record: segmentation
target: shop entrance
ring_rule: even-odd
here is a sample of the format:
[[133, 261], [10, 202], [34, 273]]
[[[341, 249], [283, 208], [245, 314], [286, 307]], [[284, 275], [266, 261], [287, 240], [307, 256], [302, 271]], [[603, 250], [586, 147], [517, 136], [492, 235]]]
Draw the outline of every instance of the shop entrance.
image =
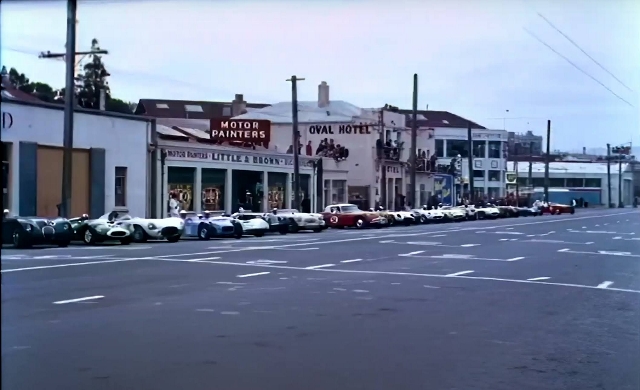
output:
[[236, 213], [241, 206], [245, 211], [263, 212], [263, 176], [262, 172], [258, 171], [232, 170], [232, 211]]

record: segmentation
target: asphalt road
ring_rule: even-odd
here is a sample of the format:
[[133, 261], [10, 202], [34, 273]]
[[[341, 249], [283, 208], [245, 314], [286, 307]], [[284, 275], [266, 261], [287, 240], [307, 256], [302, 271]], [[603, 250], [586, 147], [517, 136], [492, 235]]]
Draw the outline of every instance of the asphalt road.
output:
[[113, 246], [2, 250], [2, 389], [234, 390], [397, 389], [485, 389], [489, 390], [568, 389], [639, 390], [640, 386], [640, 212], [631, 209], [601, 210], [563, 215], [357, 231], [349, 230], [254, 238]]

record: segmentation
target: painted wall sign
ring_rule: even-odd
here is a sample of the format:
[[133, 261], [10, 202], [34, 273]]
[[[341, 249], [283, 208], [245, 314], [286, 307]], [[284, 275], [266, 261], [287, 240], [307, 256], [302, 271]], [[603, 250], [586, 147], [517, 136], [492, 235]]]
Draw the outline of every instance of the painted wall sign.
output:
[[[233, 163], [238, 164], [247, 164], [271, 166], [293, 166], [293, 158], [287, 157], [282, 158], [278, 157], [256, 156], [233, 153], [206, 152], [182, 150], [166, 149], [167, 158], [173, 160], [195, 160]], [[300, 167], [312, 167], [314, 162], [300, 159]]]
[[2, 125], [2, 129], [8, 129], [12, 128], [14, 122], [12, 114], [9, 112], [2, 112], [2, 120], [1, 118]]
[[271, 122], [267, 120], [251, 120], [229, 119], [217, 118], [219, 119], [211, 119], [210, 126], [211, 131], [210, 136], [212, 140], [229, 142], [227, 141], [258, 143], [268, 143], [270, 139]]
[[312, 125], [308, 127], [308, 134], [319, 135], [325, 135], [348, 134], [371, 134], [371, 130], [368, 124], [347, 124], [345, 125]]
[[451, 205], [453, 204], [453, 176], [449, 175], [439, 175], [434, 175], [434, 183], [435, 195], [437, 195], [441, 203]]

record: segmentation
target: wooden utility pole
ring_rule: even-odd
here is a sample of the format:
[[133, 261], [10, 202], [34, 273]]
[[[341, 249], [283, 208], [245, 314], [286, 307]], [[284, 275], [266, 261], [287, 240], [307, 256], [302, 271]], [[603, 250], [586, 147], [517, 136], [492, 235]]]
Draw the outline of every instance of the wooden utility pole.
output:
[[545, 161], [545, 166], [544, 189], [544, 197], [545, 197], [544, 201], [548, 203], [549, 201], [549, 175], [550, 153], [550, 145], [551, 125], [551, 121], [548, 119], [547, 126], [546, 152]]
[[[294, 173], [294, 181], [293, 185], [294, 197], [294, 203], [293, 208], [300, 210], [300, 184], [299, 161], [299, 153], [300, 135], [298, 129], [298, 109], [297, 86], [297, 81], [304, 81], [304, 78], [299, 78], [294, 75], [286, 81], [292, 82], [292, 141]], [[266, 183], [268, 187], [268, 183]]]
[[613, 203], [611, 197], [611, 169], [610, 165], [611, 155], [611, 148], [610, 144], [607, 144], [607, 159], [606, 157], [607, 163], [607, 195], [608, 207], [611, 208], [613, 207]]
[[468, 153], [468, 166], [469, 188], [469, 203], [472, 204], [475, 202], [474, 174], [474, 164], [473, 160], [474, 158], [474, 154], [472, 134], [472, 128], [471, 123], [469, 120], [467, 129]]
[[409, 198], [411, 201], [411, 207], [415, 207], [416, 183], [417, 155], [416, 157], [417, 149], [417, 121], [418, 99], [418, 75], [414, 73], [413, 82], [413, 110], [412, 115], [411, 138], [410, 160], [411, 164], [410, 168], [411, 191], [411, 195]]

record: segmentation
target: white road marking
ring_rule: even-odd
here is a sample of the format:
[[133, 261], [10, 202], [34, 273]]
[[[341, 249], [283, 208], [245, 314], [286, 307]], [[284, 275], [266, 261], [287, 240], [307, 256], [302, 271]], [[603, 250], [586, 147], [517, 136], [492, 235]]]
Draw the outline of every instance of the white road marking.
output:
[[271, 260], [262, 259], [258, 260], [245, 262], [248, 264], [285, 264], [289, 262], [285, 261], [277, 261]]
[[506, 228], [506, 230], [513, 230], [512, 226], [511, 228]]
[[226, 315], [239, 315], [240, 313], [236, 311], [223, 311], [219, 314]]
[[17, 268], [0, 270], [0, 273], [4, 273], [24, 271], [37, 270], [45, 269], [58, 268], [77, 266], [88, 265], [103, 264], [120, 262], [124, 262], [133, 261], [139, 259], [112, 259], [108, 260], [89, 262], [75, 263], [63, 264], [58, 264], [43, 266], [38, 266], [21, 268]]
[[439, 289], [440, 287], [435, 286], [423, 285], [423, 287], [428, 288], [435, 289]]
[[[510, 279], [490, 277], [468, 276], [451, 276], [439, 274], [427, 274], [403, 272], [385, 271], [357, 270], [334, 268], [312, 269], [288, 266], [268, 265], [251, 265], [243, 263], [224, 262], [212, 261], [209, 262], [203, 261], [202, 264], [208, 264], [239, 266], [256, 267], [280, 269], [295, 271], [332, 272], [350, 274], [384, 275], [401, 276], [413, 276], [437, 278], [453, 278], [492, 281], [513, 283], [536, 284], [554, 286], [589, 289], [599, 289], [594, 286], [575, 284], [538, 281], [531, 281], [519, 279]], [[640, 290], [616, 288], [609, 288], [605, 290], [612, 291], [623, 292], [640, 294]], [[165, 259], [160, 261], [177, 262], [188, 262], [188, 260], [170, 259]]]
[[353, 290], [353, 292], [358, 293], [369, 293], [369, 291], [367, 290]]
[[475, 272], [471, 270], [466, 270], [468, 271], [462, 271], [446, 275], [444, 276], [448, 277], [452, 277], [464, 275], [469, 274]]
[[617, 236], [619, 237], [613, 237], [614, 240], [631, 240], [635, 241], [640, 240], [640, 237], [629, 238], [625, 238], [621, 237]]
[[431, 236], [432, 237], [444, 237], [448, 235], [445, 234], [440, 234]]
[[293, 251], [303, 251], [316, 250], [320, 249], [318, 247], [304, 248], [281, 248], [275, 247], [273, 248], [269, 248], [272, 249], [276, 250]]
[[550, 277], [538, 277], [534, 278], [526, 279], [529, 281], [533, 281], [546, 280], [550, 279]]
[[404, 244], [416, 245], [420, 245], [435, 246], [439, 246], [443, 245], [439, 242], [417, 241], [419, 242], [407, 242]]
[[318, 238], [308, 238], [304, 239], [296, 239], [296, 241], [300, 242], [304, 242], [317, 241], [320, 239]]
[[633, 257], [640, 258], [640, 255], [636, 254], [632, 254], [629, 252], [625, 252], [603, 251], [592, 252], [582, 251], [575, 251], [567, 249], [563, 249], [558, 251], [558, 252], [578, 254], [582, 254], [605, 255], [609, 256], [628, 257]]
[[417, 257], [422, 258], [445, 259], [456, 259], [469, 260], [492, 261], [509, 261], [505, 259], [485, 258], [478, 258], [473, 255], [461, 254], [443, 254], [445, 255], [422, 256], [414, 256]]
[[213, 309], [196, 309], [197, 312], [215, 312], [215, 310]]
[[247, 283], [230, 282], [216, 282], [216, 284], [229, 285], [244, 285]]
[[631, 252], [615, 251], [609, 251], [599, 250], [598, 253], [606, 255], [614, 255], [625, 256], [632, 255], [632, 253]]
[[88, 301], [92, 300], [101, 299], [105, 297], [103, 296], [92, 296], [88, 297], [78, 298], [75, 299], [65, 300], [53, 302], [53, 304], [63, 304], [80, 302], [84, 301]]
[[401, 254], [397, 255], [402, 257], [405, 256], [411, 256], [425, 252], [423, 251], [415, 251], [413, 252], [412, 252], [404, 254]]
[[558, 252], [566, 252], [570, 250], [569, 248], [566, 248], [558, 250]]
[[460, 247], [473, 247], [481, 245], [482, 244], [464, 244], [460, 245]]
[[270, 272], [260, 272], [258, 273], [254, 273], [241, 275], [237, 275], [238, 278], [243, 278], [257, 276], [270, 274]]
[[350, 260], [344, 260], [340, 262], [342, 263], [349, 263], [362, 261], [364, 259], [352, 259]]
[[379, 241], [379, 243], [391, 243], [395, 241], [393, 240], [382, 240], [384, 241]]
[[530, 242], [551, 243], [566, 244], [579, 245], [589, 245], [594, 243], [592, 242], [571, 242], [559, 240], [555, 240], [537, 239], [533, 239], [529, 240], [525, 240], [525, 242]]
[[625, 235], [635, 235], [635, 233], [634, 232], [628, 233], [621, 233], [610, 231], [583, 231], [571, 229], [566, 229], [570, 232], [575, 233], [580, 233], [599, 234], [606, 234]]
[[507, 261], [511, 262], [521, 260], [525, 258], [526, 257], [513, 257], [515, 258], [511, 258], [507, 260]]
[[611, 281], [605, 281], [597, 286], [597, 288], [606, 289], [614, 283]]
[[322, 264], [324, 265], [320, 265], [307, 267], [304, 269], [308, 269], [310, 270], [323, 268], [332, 267], [336, 265], [334, 264]]

